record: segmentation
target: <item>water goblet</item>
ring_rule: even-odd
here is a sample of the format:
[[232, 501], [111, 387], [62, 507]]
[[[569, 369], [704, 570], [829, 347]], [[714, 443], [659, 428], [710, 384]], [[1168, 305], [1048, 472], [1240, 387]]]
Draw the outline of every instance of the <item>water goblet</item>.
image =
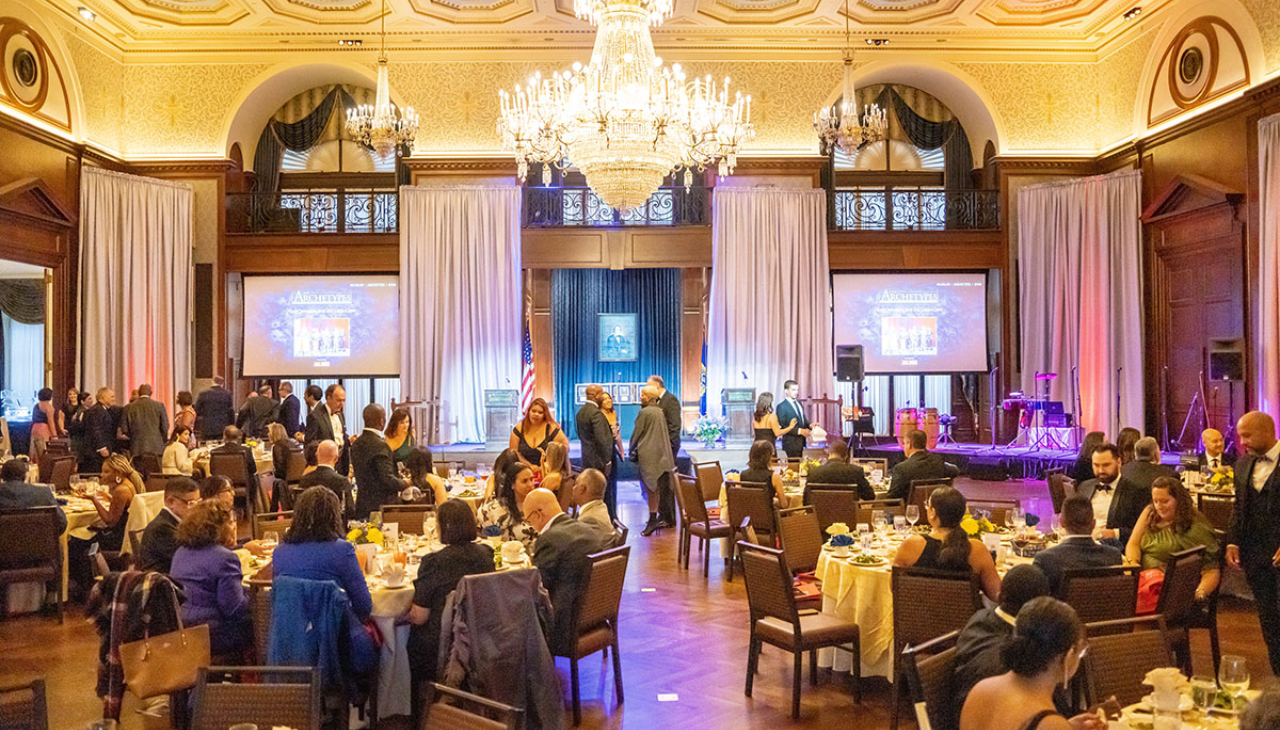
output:
[[920, 513], [918, 505], [913, 504], [907, 506], [905, 510], [905, 515], [908, 522], [914, 527], [920, 518]]

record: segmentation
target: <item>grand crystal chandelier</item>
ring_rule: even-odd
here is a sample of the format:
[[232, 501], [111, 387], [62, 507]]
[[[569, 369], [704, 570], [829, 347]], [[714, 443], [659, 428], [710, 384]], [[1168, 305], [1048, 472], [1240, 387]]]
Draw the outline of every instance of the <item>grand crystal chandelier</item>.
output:
[[401, 111], [391, 104], [389, 94], [388, 67], [385, 46], [385, 30], [386, 0], [383, 0], [381, 19], [381, 48], [379, 58], [375, 101], [373, 105], [360, 105], [347, 113], [346, 130], [353, 140], [372, 148], [376, 154], [383, 158], [399, 153], [403, 144], [411, 149], [418, 127], [418, 116], [412, 107], [407, 106]]
[[852, 155], [865, 144], [883, 139], [887, 129], [887, 119], [884, 111], [876, 104], [869, 105], [859, 123], [853, 74], [853, 50], [850, 39], [848, 0], [845, 0], [845, 41], [843, 75], [843, 92], [841, 102], [829, 108], [824, 108], [814, 114], [814, 128], [818, 134], [821, 153], [827, 156], [833, 148], [837, 148], [847, 155]]
[[729, 78], [718, 85], [709, 77], [688, 80], [678, 64], [668, 67], [655, 54], [649, 28], [657, 25], [673, 11], [673, 0], [575, 0], [575, 13], [598, 27], [591, 59], [586, 66], [576, 62], [571, 70], [545, 77], [536, 73], [523, 88], [518, 84], [512, 94], [501, 90], [498, 130], [506, 149], [514, 151], [521, 181], [525, 179], [530, 163], [542, 164], [543, 185], [550, 183], [552, 167], [563, 170], [571, 164], [582, 172], [589, 186], [604, 203], [623, 212], [644, 204], [668, 175], [683, 169], [685, 186], [691, 185], [694, 172], [715, 165], [720, 176], [732, 173], [741, 145], [753, 137], [749, 96], [729, 95]]

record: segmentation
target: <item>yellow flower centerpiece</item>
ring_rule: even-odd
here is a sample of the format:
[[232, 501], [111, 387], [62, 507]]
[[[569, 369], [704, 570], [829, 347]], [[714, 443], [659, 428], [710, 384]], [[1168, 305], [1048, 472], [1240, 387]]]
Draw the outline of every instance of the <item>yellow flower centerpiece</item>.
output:
[[367, 544], [382, 545], [384, 541], [383, 533], [377, 528], [369, 525], [353, 528], [347, 535], [346, 540], [355, 545], [363, 545]]
[[1216, 491], [1232, 491], [1234, 488], [1234, 472], [1233, 467], [1224, 465], [1215, 469], [1209, 480], [1209, 486]]
[[965, 533], [971, 537], [977, 537], [983, 534], [996, 532], [998, 528], [984, 515], [975, 518], [972, 514], [966, 513], [960, 524]]

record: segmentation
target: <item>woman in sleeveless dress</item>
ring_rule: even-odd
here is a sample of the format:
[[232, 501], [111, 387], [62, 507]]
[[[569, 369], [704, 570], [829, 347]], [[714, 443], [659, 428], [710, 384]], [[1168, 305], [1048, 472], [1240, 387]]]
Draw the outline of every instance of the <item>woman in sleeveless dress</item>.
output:
[[386, 443], [391, 448], [395, 464], [399, 466], [406, 463], [415, 446], [415, 441], [411, 416], [407, 408], [396, 408], [389, 420], [385, 431]]
[[1073, 608], [1056, 599], [1044, 595], [1027, 602], [1018, 612], [1013, 635], [1001, 649], [1001, 658], [1008, 672], [980, 681], [968, 696], [960, 713], [959, 730], [1105, 730], [1107, 725], [1094, 714], [1085, 713], [1069, 719], [1058, 713], [1054, 703], [1054, 689], [1069, 682], [1079, 668], [1086, 646], [1083, 627]]
[[546, 401], [540, 398], [535, 398], [527, 409], [524, 419], [514, 428], [509, 441], [509, 449], [516, 453], [520, 462], [534, 468], [540, 465], [547, 444], [556, 441], [568, 446], [568, 440], [560, 428], [551, 418]]
[[969, 538], [960, 525], [967, 513], [967, 504], [963, 495], [952, 487], [943, 487], [930, 493], [925, 512], [932, 531], [926, 535], [915, 534], [903, 542], [895, 558], [894, 565], [904, 567], [916, 567], [973, 573], [977, 575], [983, 591], [991, 601], [998, 601], [1001, 581], [991, 555], [980, 540]]
[[759, 395], [753, 418], [754, 441], [764, 441], [775, 442], [777, 438], [792, 431], [796, 426], [796, 421], [793, 417], [785, 428], [781, 426], [773, 409], [774, 395], [770, 392], [764, 392]]
[[62, 431], [59, 426], [58, 414], [52, 403], [53, 391], [49, 388], [41, 388], [37, 396], [38, 400], [32, 410], [32, 427], [30, 439], [32, 461], [38, 463], [46, 448], [49, 441], [62, 435]]

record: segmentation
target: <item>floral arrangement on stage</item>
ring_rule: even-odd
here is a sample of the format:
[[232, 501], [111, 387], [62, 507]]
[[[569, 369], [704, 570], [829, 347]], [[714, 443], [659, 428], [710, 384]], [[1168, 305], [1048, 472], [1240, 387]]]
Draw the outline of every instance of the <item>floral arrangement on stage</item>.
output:
[[971, 537], [977, 537], [984, 534], [997, 532], [997, 527], [991, 522], [986, 514], [979, 511], [976, 515], [967, 513], [961, 522], [961, 528]]
[[382, 545], [384, 540], [383, 533], [377, 528], [367, 523], [363, 525], [353, 528], [347, 535], [346, 540], [355, 545], [362, 545], [369, 544]]
[[694, 437], [705, 445], [708, 449], [713, 448], [714, 444], [724, 435], [725, 427], [723, 420], [707, 416], [702, 416], [696, 421], [693, 431]]
[[1229, 491], [1234, 489], [1235, 480], [1233, 467], [1224, 465], [1217, 468], [1209, 479], [1209, 484], [1213, 489], [1221, 491]]

